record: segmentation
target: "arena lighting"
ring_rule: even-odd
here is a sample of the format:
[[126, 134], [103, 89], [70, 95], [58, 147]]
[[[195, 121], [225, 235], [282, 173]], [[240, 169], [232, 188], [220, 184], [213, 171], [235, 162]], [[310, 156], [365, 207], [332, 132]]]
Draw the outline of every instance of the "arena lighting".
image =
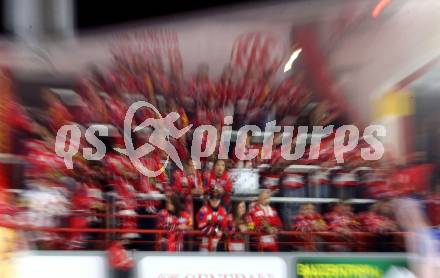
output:
[[294, 62], [299, 56], [302, 51], [302, 49], [300, 48], [298, 49], [296, 49], [291, 55], [289, 59], [285, 65], [284, 69], [284, 73], [285, 72], [289, 71], [291, 69]]
[[373, 18], [377, 18], [382, 12], [386, 6], [390, 4], [391, 0], [380, 0], [376, 5], [372, 11], [372, 16]]

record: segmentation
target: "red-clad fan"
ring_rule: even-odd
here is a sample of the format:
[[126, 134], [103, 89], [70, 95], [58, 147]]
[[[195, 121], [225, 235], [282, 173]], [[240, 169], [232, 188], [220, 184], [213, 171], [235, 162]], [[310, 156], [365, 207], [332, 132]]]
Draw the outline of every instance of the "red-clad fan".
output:
[[358, 244], [355, 248], [359, 251], [388, 251], [392, 250], [392, 245], [389, 244], [396, 241], [392, 232], [398, 231], [398, 227], [396, 223], [393, 219], [393, 213], [389, 203], [385, 201], [379, 201], [371, 206], [368, 211], [360, 213], [357, 218], [359, 225], [359, 229], [363, 232], [368, 232], [367, 234], [363, 233], [356, 236], [357, 241], [368, 242], [368, 244]]
[[85, 101], [88, 105], [88, 107], [92, 113], [92, 122], [105, 122], [107, 119], [107, 115], [108, 113], [106, 105], [104, 101], [97, 92], [97, 88], [94, 87], [90, 81], [85, 78], [81, 80], [77, 91], [80, 95]]
[[46, 103], [47, 107], [48, 119], [50, 123], [50, 127], [51, 127], [53, 131], [58, 131], [62, 126], [71, 122], [73, 118], [69, 111], [59, 98], [54, 95], [51, 91], [46, 91], [43, 97]]
[[232, 182], [226, 169], [226, 165], [224, 160], [217, 160], [214, 165], [214, 167], [211, 171], [206, 174], [205, 181], [205, 192], [217, 191], [224, 196], [223, 197], [224, 205], [229, 205], [230, 195], [232, 191]]
[[430, 164], [426, 163], [427, 164], [421, 164], [411, 165], [402, 169], [397, 169], [393, 174], [391, 178], [393, 190], [399, 195], [405, 195], [417, 193], [422, 193], [427, 192], [430, 184], [431, 175], [434, 167]]
[[[139, 177], [134, 183], [137, 191], [143, 194], [158, 194], [166, 192], [171, 190], [170, 186], [169, 188], [168, 177], [163, 168], [163, 164], [160, 158], [160, 153], [154, 152], [140, 159], [145, 167], [152, 171], [163, 170], [158, 176], [154, 177], [147, 177], [143, 175], [139, 175]], [[161, 205], [161, 201], [148, 199], [144, 200], [138, 200], [138, 204], [143, 206], [150, 213], [157, 213], [158, 209]]]
[[267, 96], [269, 91], [269, 87], [268, 80], [264, 78], [262, 79], [257, 65], [252, 65], [247, 71], [241, 82], [239, 86], [239, 94], [237, 102], [238, 107], [237, 108], [239, 114], [244, 114], [249, 112], [254, 109], [261, 110], [261, 106]]
[[379, 202], [370, 207], [368, 211], [360, 213], [357, 218], [357, 220], [359, 223], [360, 227], [359, 227], [361, 231], [365, 231], [367, 232], [379, 234], [379, 233], [392, 232], [397, 230], [397, 225], [393, 220], [386, 216], [380, 213], [380, 209], [381, 203]]
[[390, 181], [387, 177], [387, 173], [386, 170], [377, 168], [373, 171], [371, 171], [366, 175], [364, 183], [365, 185], [368, 197], [375, 198], [381, 198], [386, 197], [388, 196], [391, 189], [390, 185]]
[[198, 67], [196, 76], [190, 83], [190, 87], [189, 94], [198, 102], [206, 102], [211, 94], [213, 97], [216, 93], [216, 89], [215, 85], [211, 80], [209, 76], [209, 66], [206, 64], [200, 64]]
[[178, 192], [182, 194], [183, 196], [187, 196], [193, 194], [199, 195], [203, 194], [203, 178], [201, 173], [196, 169], [193, 160], [188, 160], [184, 167], [184, 171], [177, 169], [174, 173], [173, 177], [174, 177], [173, 189]]
[[315, 210], [315, 206], [312, 204], [305, 204], [300, 206], [299, 212], [294, 218], [292, 222], [292, 229], [296, 231], [307, 232], [317, 232], [324, 231], [328, 228], [322, 216]]
[[[136, 193], [132, 185], [128, 183], [125, 179], [116, 179], [113, 183], [114, 188], [115, 188], [118, 195], [118, 200], [116, 204], [117, 205], [119, 214], [121, 215], [120, 220], [120, 227], [127, 230], [136, 229], [137, 227], [137, 218], [136, 207], [137, 209]], [[139, 236], [137, 233], [128, 232], [121, 235], [124, 238], [135, 238]]]
[[12, 101], [10, 103], [10, 108], [11, 112], [9, 113], [8, 114], [8, 121], [7, 121], [12, 128], [16, 130], [18, 129], [21, 130], [25, 131], [32, 132], [33, 126], [32, 120], [31, 120], [23, 107], [16, 102]]
[[152, 62], [155, 63], [151, 69], [152, 84], [156, 93], [161, 93], [166, 96], [170, 93], [171, 84], [170, 83], [163, 69], [162, 61], [158, 61], [160, 60], [158, 58], [157, 61]]
[[185, 206], [192, 219], [193, 213], [193, 203], [192, 196], [194, 195], [199, 196], [203, 195], [204, 191], [203, 184], [203, 178], [201, 173], [196, 169], [193, 160], [188, 160], [184, 165], [184, 170], [177, 169], [174, 173], [173, 191], [178, 192], [183, 197], [185, 201]]
[[[164, 192], [169, 189], [169, 180], [165, 170], [164, 165], [162, 161], [162, 152], [156, 149], [156, 150], [140, 159], [142, 163], [145, 167], [151, 171], [155, 171], [162, 170], [158, 176], [152, 178], [148, 178], [147, 182], [144, 178], [138, 183], [136, 185], [137, 190], [143, 193], [147, 193], [148, 189], [145, 186], [149, 184], [153, 184], [156, 189], [161, 192]], [[146, 176], [140, 175], [142, 178]]]
[[277, 251], [278, 249], [277, 236], [278, 232], [282, 225], [281, 219], [280, 219], [276, 210], [269, 205], [270, 196], [270, 191], [266, 190], [262, 190], [259, 195], [257, 203], [252, 204], [249, 212], [250, 218], [255, 229], [260, 235], [258, 237], [258, 242], [259, 250], [264, 251]]
[[[277, 192], [279, 189], [282, 172], [283, 167], [279, 167], [283, 160], [281, 153], [280, 142], [281, 144], [281, 133], [274, 133], [272, 146], [267, 150], [264, 145], [261, 147], [260, 158], [260, 164], [269, 166], [268, 169], [264, 170], [260, 172], [261, 180], [261, 184], [264, 189], [268, 189], [273, 193]], [[268, 159], [265, 158], [268, 157]]]
[[225, 208], [220, 205], [221, 201], [221, 194], [216, 191], [211, 191], [207, 203], [199, 211], [197, 215], [198, 227], [201, 231], [203, 235], [202, 240], [200, 247], [200, 251], [206, 251], [213, 252], [217, 250], [218, 243], [222, 237], [227, 228], [228, 221], [227, 220], [227, 212]]
[[[79, 187], [73, 192], [72, 191], [71, 205], [70, 209], [71, 215], [69, 219], [69, 224], [70, 228], [79, 229], [83, 229], [89, 227], [89, 217], [85, 217], [81, 214], [90, 212], [91, 201], [87, 193], [87, 188], [82, 184], [78, 184]], [[71, 250], [76, 250], [85, 247], [86, 241], [86, 237], [85, 233], [81, 232], [73, 232], [68, 235], [67, 242], [67, 248]]]
[[164, 162], [163, 164], [164, 157], [166, 154], [164, 151], [155, 149], [157, 150], [152, 153], [143, 161], [148, 169], [155, 171], [162, 169], [161, 173], [152, 180], [152, 181], [157, 189], [163, 192], [167, 190], [168, 190], [169, 184], [169, 178], [164, 168]]
[[293, 218], [292, 223], [292, 230], [302, 232], [305, 234], [297, 237], [302, 241], [304, 241], [304, 250], [311, 251], [315, 251], [316, 247], [314, 243], [316, 241], [317, 237], [308, 233], [315, 232], [319, 232], [326, 231], [327, 226], [322, 216], [316, 210], [314, 204], [304, 204], [300, 206], [299, 213]]
[[203, 105], [199, 105], [196, 114], [196, 120], [193, 122], [197, 125], [199, 125], [210, 124], [215, 126], [223, 122], [224, 114], [223, 116], [223, 111], [224, 110], [211, 107], [208, 107]]
[[343, 203], [339, 203], [334, 206], [331, 212], [328, 213], [324, 216], [330, 230], [333, 231], [343, 233], [348, 233], [358, 228], [358, 223], [355, 218], [355, 216], [350, 205]]
[[166, 230], [166, 234], [160, 235], [159, 243], [162, 251], [170, 251], [174, 252], [183, 250], [184, 231], [189, 229], [192, 225], [192, 221], [189, 213], [184, 210], [184, 207], [180, 200], [179, 196], [174, 194], [167, 198], [166, 204], [166, 208], [160, 211], [158, 215], [158, 229]]
[[354, 214], [350, 205], [343, 203], [339, 203], [334, 206], [330, 212], [324, 215], [324, 219], [326, 220], [328, 227], [329, 231], [335, 232], [335, 235], [330, 237], [329, 240], [337, 243], [332, 244], [330, 248], [337, 251], [350, 250], [351, 246], [354, 242], [355, 238], [352, 232], [357, 231], [359, 226]]
[[41, 140], [31, 140], [26, 143], [27, 155], [26, 159], [29, 165], [26, 169], [25, 177], [32, 179], [57, 179], [60, 175], [66, 168], [63, 159], [55, 154], [54, 149], [50, 146], [48, 142]]
[[301, 110], [309, 100], [311, 95], [298, 80], [295, 80], [295, 78], [288, 77], [280, 83], [278, 87], [274, 91], [273, 101], [277, 108], [281, 110], [281, 115], [287, 114], [291, 114], [293, 116], [298, 117]]
[[133, 259], [124, 247], [125, 241], [116, 241], [112, 243], [111, 244], [107, 251], [108, 251], [109, 261], [111, 267], [116, 270], [121, 270], [126, 271], [130, 269], [134, 266], [134, 261]]
[[[110, 184], [113, 186], [114, 190], [117, 194], [117, 205], [119, 214], [123, 215], [120, 219], [120, 225], [122, 229], [126, 229], [128, 230], [137, 228], [136, 208], [137, 206], [136, 197], [136, 191], [132, 184], [129, 181], [129, 177], [133, 170], [128, 158], [119, 154], [113, 153], [109, 153], [106, 157], [105, 163], [108, 174]], [[128, 232], [121, 235], [125, 238], [131, 238], [138, 237], [137, 233]]]
[[228, 240], [227, 247], [228, 251], [233, 252], [237, 252], [246, 251], [246, 242], [247, 236], [245, 233], [251, 228], [251, 222], [247, 213], [246, 203], [243, 201], [239, 201], [241, 202], [236, 203], [233, 208], [232, 213], [228, 215]]
[[222, 104], [224, 105], [235, 102], [237, 86], [236, 73], [234, 70], [234, 68], [229, 65], [228, 65], [224, 67], [221, 77], [217, 84], [217, 91], [220, 96], [221, 96], [222, 100]]
[[106, 154], [104, 162], [104, 166], [106, 171], [107, 178], [111, 181], [124, 177], [129, 174], [134, 172], [133, 167], [129, 159], [125, 156], [116, 152], [113, 152], [113, 151]]
[[109, 115], [108, 114], [109, 119], [108, 119], [112, 124], [116, 126], [121, 127], [123, 126], [126, 112], [128, 107], [126, 105], [122, 100], [114, 96], [108, 96], [105, 100], [105, 102]]
[[17, 219], [17, 217], [16, 216], [19, 211], [19, 208], [14, 206], [14, 205], [9, 204], [7, 201], [0, 199], [0, 222], [4, 224], [6, 223], [7, 224], [14, 223]]

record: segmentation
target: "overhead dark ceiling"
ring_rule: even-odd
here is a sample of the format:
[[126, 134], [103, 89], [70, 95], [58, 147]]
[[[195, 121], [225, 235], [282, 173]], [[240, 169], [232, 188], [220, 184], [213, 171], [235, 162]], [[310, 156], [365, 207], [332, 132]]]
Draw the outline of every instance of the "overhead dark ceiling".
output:
[[[157, 17], [166, 16], [221, 7], [230, 7], [248, 4], [252, 5], [270, 2], [285, 2], [318, 1], [316, 0], [217, 0], [201, 1], [165, 0], [155, 1], [152, 3], [149, 1], [138, 1], [134, 0], [124, 1], [98, 1], [91, 4], [90, 0], [70, 0], [74, 2], [74, 11], [75, 27], [80, 31], [112, 25], [116, 25], [122, 23], [152, 19]], [[4, 36], [12, 34], [6, 26], [5, 19], [8, 12], [5, 5], [7, 0], [0, 0], [0, 35]]]
[[178, 14], [186, 12], [203, 10], [218, 7], [225, 7], [233, 5], [260, 2], [271, 2], [267, 0], [222, 0], [198, 1], [178, 1], [164, 0], [151, 2], [147, 1], [107, 1], [102, 3], [102, 10], [98, 13], [95, 9], [91, 9], [90, 0], [75, 0], [76, 18], [76, 25], [79, 30], [129, 22], [155, 18], [156, 17]]

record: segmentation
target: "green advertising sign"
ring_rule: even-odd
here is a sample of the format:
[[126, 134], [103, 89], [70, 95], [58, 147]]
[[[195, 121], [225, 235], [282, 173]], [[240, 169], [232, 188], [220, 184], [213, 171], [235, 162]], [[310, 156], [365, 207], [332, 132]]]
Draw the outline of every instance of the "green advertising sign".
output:
[[407, 261], [403, 258], [398, 258], [358, 257], [347, 257], [343, 258], [333, 257], [301, 257], [296, 259], [296, 275], [300, 278], [375, 278], [408, 277], [413, 277], [407, 268]]

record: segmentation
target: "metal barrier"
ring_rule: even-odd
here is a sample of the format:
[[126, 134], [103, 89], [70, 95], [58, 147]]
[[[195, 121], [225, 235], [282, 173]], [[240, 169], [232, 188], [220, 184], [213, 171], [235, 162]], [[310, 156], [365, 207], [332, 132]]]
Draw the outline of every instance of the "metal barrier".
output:
[[[330, 251], [332, 246], [345, 246], [350, 250], [360, 252], [368, 251], [368, 245], [372, 243], [376, 235], [368, 232], [354, 232], [344, 235], [334, 232], [310, 232], [288, 231], [280, 231], [278, 234], [278, 245], [284, 247], [295, 247], [300, 250], [305, 251], [314, 251], [318, 250], [317, 246], [324, 246]], [[170, 231], [158, 229], [135, 229], [113, 228], [78, 228], [56, 227], [39, 227], [31, 225], [23, 225], [15, 224], [10, 222], [0, 221], [0, 227], [10, 228], [15, 230], [41, 232], [56, 233], [87, 233], [110, 234], [125, 234], [130, 233], [152, 235], [156, 237], [152, 240], [130, 239], [130, 242], [134, 244], [150, 244], [154, 245], [156, 251], [160, 251], [159, 244], [161, 237], [170, 234]], [[390, 248], [403, 248], [403, 238], [406, 232], [391, 232], [381, 234], [381, 235], [393, 240], [386, 243]], [[191, 238], [185, 240], [184, 243], [190, 246], [199, 245], [201, 236], [203, 236], [202, 232], [198, 230], [181, 231], [186, 236]], [[260, 250], [256, 240], [261, 234], [253, 231], [248, 231], [241, 234], [248, 236], [250, 240], [245, 242], [247, 243], [246, 250], [263, 251]], [[84, 241], [99, 244], [104, 249], [109, 245], [110, 241], [109, 237], [100, 240]], [[224, 237], [220, 244], [226, 244], [227, 237]], [[124, 215], [118, 215], [118, 217], [127, 217]], [[148, 216], [149, 219], [155, 216]], [[191, 247], [189, 251], [194, 250]], [[119, 238], [115, 236], [113, 239]]]

